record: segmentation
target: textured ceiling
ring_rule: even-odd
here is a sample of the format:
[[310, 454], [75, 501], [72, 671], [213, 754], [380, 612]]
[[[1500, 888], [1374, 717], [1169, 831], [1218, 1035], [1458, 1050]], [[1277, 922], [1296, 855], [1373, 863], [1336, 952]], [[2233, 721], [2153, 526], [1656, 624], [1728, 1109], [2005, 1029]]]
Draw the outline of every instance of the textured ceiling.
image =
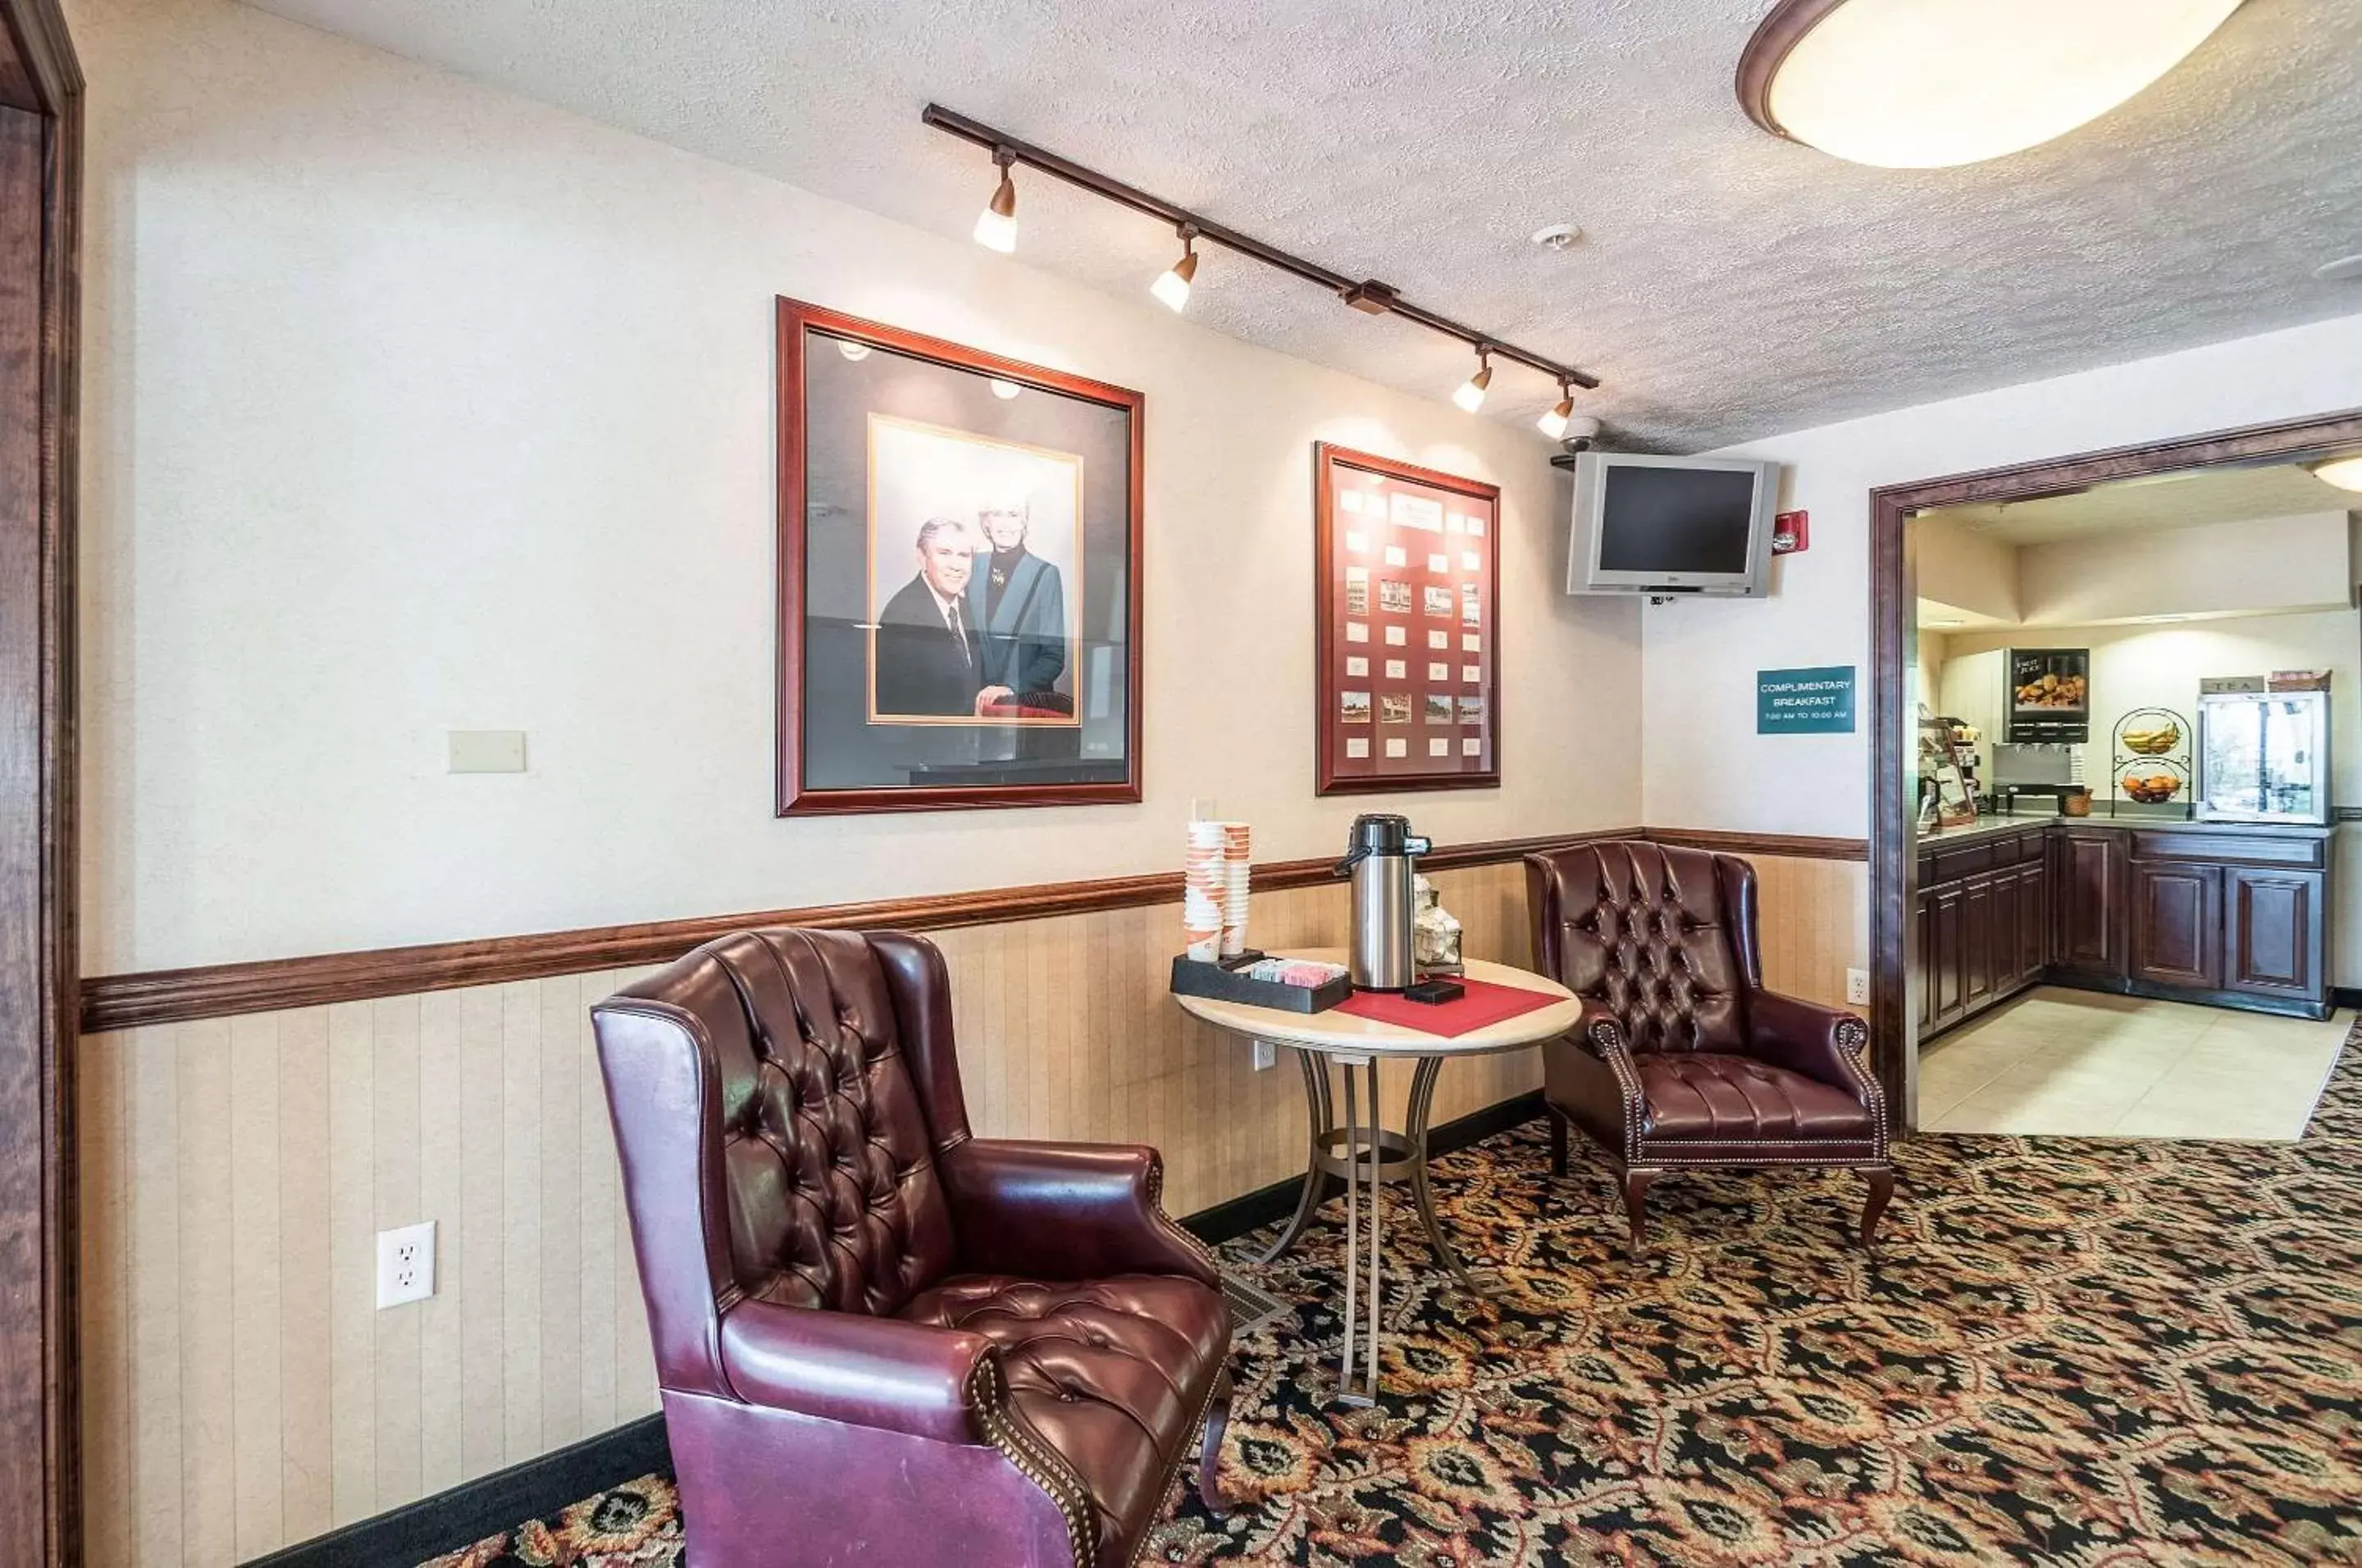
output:
[[[2362, 284], [2313, 282], [2312, 267], [2362, 247], [2362, 3], [2352, 0], [2252, 0], [2172, 76], [2107, 117], [2047, 147], [1967, 169], [1912, 173], [1856, 167], [1757, 132], [1732, 98], [1735, 59], [1771, 0], [1296, 0], [1277, 6], [1214, 0], [261, 0], [266, 8], [948, 235], [964, 236], [988, 187], [984, 155], [917, 123], [931, 98], [1351, 274], [1386, 280], [1417, 302], [1599, 374], [1607, 384], [1581, 403], [1628, 444], [1692, 449], [2362, 310]], [[1220, 331], [1441, 398], [1467, 370], [1466, 351], [1403, 325], [1353, 315], [1314, 288], [1215, 252], [1202, 265], [1191, 317]], [[1171, 259], [1171, 237], [1149, 222], [1023, 173], [1021, 262], [1131, 295]], [[1485, 416], [1528, 420], [1556, 394], [1529, 372], [1505, 366]], [[1528, 236], [1562, 219], [1586, 230], [1570, 252], [1546, 254]]]
[[1986, 536], [2019, 546], [2105, 535], [2362, 509], [2362, 495], [2332, 486], [2296, 464], [2266, 467], [2205, 469], [2158, 478], [2111, 482], [2075, 493], [2025, 501], [1936, 509], [1926, 515], [1945, 517]]

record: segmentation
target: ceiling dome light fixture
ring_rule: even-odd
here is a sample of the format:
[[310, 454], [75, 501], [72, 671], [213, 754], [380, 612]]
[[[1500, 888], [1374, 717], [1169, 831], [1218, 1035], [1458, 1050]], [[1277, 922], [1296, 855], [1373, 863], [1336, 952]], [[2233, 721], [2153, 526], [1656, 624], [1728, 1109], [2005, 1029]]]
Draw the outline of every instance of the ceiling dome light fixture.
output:
[[1562, 439], [1567, 432], [1573, 410], [1572, 387], [1562, 380], [1560, 384], [1562, 398], [1555, 405], [1541, 414], [1537, 421], [1537, 426], [1545, 436], [1552, 440]]
[[1971, 163], [2028, 149], [2065, 134], [2124, 104], [2173, 69], [2218, 28], [2242, 0], [1779, 0], [1750, 39], [1739, 61], [1737, 86], [1740, 105], [1762, 128], [1851, 161], [1884, 168], [1942, 168]]
[[989, 388], [994, 396], [1004, 401], [1012, 400], [1019, 396], [1022, 389], [1019, 383], [1000, 378], [990, 378], [988, 381]]
[[1490, 347], [1479, 345], [1478, 349], [1479, 367], [1476, 371], [1454, 392], [1452, 401], [1462, 411], [1473, 414], [1482, 408], [1492, 376], [1492, 370], [1489, 361]]
[[994, 162], [1001, 175], [985, 210], [978, 215], [972, 235], [977, 243], [1002, 254], [1013, 253], [1017, 244], [1016, 193], [1010, 170], [1015, 156], [1006, 148], [994, 149]]
[[1185, 310], [1198, 261], [1193, 244], [1198, 232], [1194, 225], [1178, 225], [1177, 232], [1184, 244], [1183, 255], [1175, 263], [1154, 280], [1150, 288], [1153, 296], [1176, 314]]
[[2345, 491], [2362, 492], [2362, 453], [2312, 464], [2310, 470], [2316, 478]]

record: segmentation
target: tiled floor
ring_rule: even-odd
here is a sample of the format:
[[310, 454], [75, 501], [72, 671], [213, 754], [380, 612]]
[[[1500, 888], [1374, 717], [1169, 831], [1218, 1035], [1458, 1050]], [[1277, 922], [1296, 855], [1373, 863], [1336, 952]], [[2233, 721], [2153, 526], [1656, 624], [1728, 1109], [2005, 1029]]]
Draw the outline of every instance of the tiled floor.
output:
[[2322, 1022], [2060, 988], [2041, 987], [1926, 1046], [1921, 1058], [1918, 1125], [1940, 1132], [2290, 1141], [2298, 1139], [2354, 1018], [2345, 1012]]

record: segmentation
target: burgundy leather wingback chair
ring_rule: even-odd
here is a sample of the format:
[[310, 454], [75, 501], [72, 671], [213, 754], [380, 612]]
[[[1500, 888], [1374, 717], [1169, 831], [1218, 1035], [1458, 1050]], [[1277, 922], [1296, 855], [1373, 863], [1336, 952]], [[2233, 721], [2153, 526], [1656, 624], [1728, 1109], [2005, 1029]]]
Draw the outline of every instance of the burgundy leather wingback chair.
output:
[[1553, 1172], [1565, 1175], [1570, 1122], [1597, 1143], [1619, 1169], [1633, 1252], [1643, 1247], [1646, 1191], [1666, 1169], [1765, 1165], [1853, 1166], [1870, 1184], [1860, 1235], [1868, 1249], [1893, 1187], [1882, 1090], [1863, 1065], [1869, 1029], [1858, 1016], [1767, 991], [1761, 984], [1754, 869], [1743, 858], [1639, 841], [1611, 841], [1525, 857], [1537, 961], [1585, 1002], [1576, 1028], [1544, 1047], [1546, 1106], [1551, 1120]]
[[1120, 1568], [1131, 1562], [1203, 1423], [1200, 1483], [1209, 1495], [1229, 1393], [1230, 1319], [1212, 1257], [1160, 1210], [1160, 1157], [1150, 1148], [985, 1140], [971, 1135], [958, 1077], [945, 965], [933, 944], [907, 933], [778, 929], [720, 938], [592, 1010], [691, 1561], [703, 1568], [871, 1564], [905, 1568]]

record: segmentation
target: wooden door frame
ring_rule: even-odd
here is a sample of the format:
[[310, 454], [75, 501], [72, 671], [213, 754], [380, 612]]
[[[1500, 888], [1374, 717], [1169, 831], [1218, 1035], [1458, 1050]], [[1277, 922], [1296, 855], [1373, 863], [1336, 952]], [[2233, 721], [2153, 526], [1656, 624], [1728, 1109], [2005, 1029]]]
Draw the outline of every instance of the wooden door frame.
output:
[[56, 0], [0, 0], [0, 1568], [70, 1568], [81, 1561], [74, 1074], [78, 1004], [75, 693], [75, 578], [78, 407], [78, 246], [83, 83]]
[[1876, 489], [1871, 494], [1872, 558], [1869, 594], [1871, 632], [1871, 768], [1870, 817], [1871, 1018], [1876, 1069], [1898, 1125], [1916, 1119], [1908, 1090], [1915, 1076], [1915, 1013], [1909, 1004], [1908, 943], [1917, 876], [1904, 786], [1914, 717], [1908, 711], [1908, 668], [1915, 635], [1915, 561], [1907, 520], [1919, 511], [1940, 506], [2015, 501], [2072, 492], [2102, 482], [2194, 468], [2246, 466], [2313, 460], [2362, 448], [2362, 408], [2048, 459]]

